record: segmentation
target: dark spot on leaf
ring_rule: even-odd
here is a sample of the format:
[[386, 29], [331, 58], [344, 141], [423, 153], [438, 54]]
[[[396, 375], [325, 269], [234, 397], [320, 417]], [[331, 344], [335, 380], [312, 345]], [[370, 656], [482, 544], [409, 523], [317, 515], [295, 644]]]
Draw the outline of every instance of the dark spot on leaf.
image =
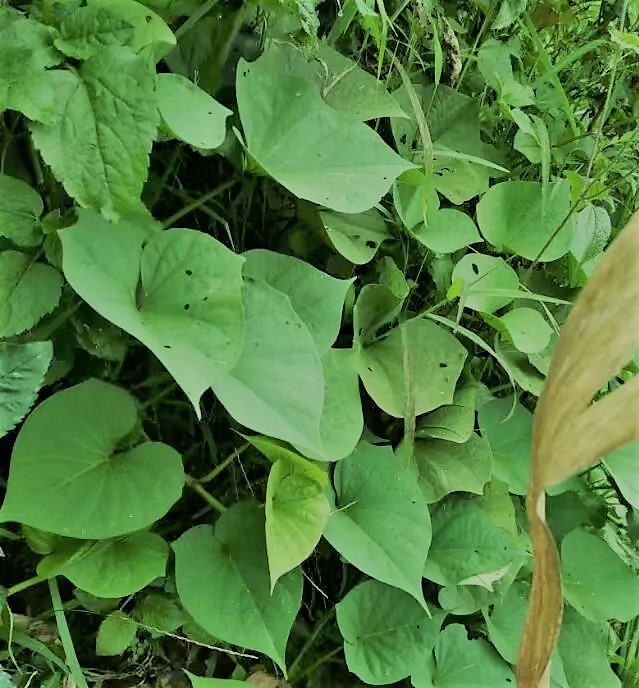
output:
[[146, 15], [145, 18], [146, 23], [150, 23], [152, 19], [152, 16], [150, 15]]
[[166, 345], [166, 344], [162, 346], [166, 349], [171, 349], [171, 346], [170, 345]]
[[203, 299], [203, 301], [207, 301], [208, 300], [208, 296], [204, 296]]
[[374, 249], [376, 245], [372, 240], [368, 240], [367, 242], [366, 240], [366, 246], [371, 249]]
[[248, 73], [248, 70], [244, 70], [243, 72], [243, 76], [246, 77]]
[[185, 303], [183, 307], [185, 311], [188, 311], [190, 307], [190, 304], [187, 303], [186, 305]]
[[355, 240], [359, 240], [361, 237], [362, 236], [358, 234], [354, 234], [353, 236], [352, 234], [352, 238]]
[[192, 276], [193, 272], [191, 271], [193, 270], [187, 269], [186, 268], [185, 273], [188, 276]]
[[471, 263], [471, 266], [473, 271], [475, 275], [479, 275], [479, 268], [477, 264], [475, 263]]
[[369, 366], [367, 366], [367, 369], [371, 372], [373, 372], [373, 369]]
[[400, 143], [404, 146], [407, 142], [407, 134], [405, 133], [401, 135], [400, 139]]
[[507, 683], [512, 683], [512, 679], [508, 677], [505, 678], [507, 679], [505, 679]]
[[448, 364], [446, 363], [441, 362], [440, 364], [439, 362], [439, 367], [442, 368], [447, 368], [448, 366]]

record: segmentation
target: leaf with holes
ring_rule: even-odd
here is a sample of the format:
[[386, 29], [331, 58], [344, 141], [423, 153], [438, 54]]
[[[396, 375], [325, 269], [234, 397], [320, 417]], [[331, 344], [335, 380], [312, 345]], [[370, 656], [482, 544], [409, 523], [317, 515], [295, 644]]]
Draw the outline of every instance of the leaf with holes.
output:
[[181, 457], [174, 449], [160, 442], [139, 441], [138, 416], [135, 401], [124, 389], [92, 379], [57, 393], [38, 406], [23, 424], [14, 445], [5, 499], [0, 512], [3, 521], [15, 521], [61, 535], [83, 539], [103, 539], [130, 533], [147, 527], [165, 514], [181, 495], [184, 478]]
[[339, 213], [322, 209], [319, 213], [324, 229], [329, 240], [338, 253], [351, 262], [358, 265], [366, 264], [373, 259], [380, 245], [391, 236], [381, 213], [374, 208], [365, 212], [356, 214]]
[[506, 292], [518, 290], [519, 282], [517, 274], [502, 258], [475, 253], [469, 253], [462, 257], [454, 267], [451, 278], [453, 283], [460, 280], [462, 287], [461, 304], [465, 307], [470, 309], [488, 313], [492, 313], [513, 301], [513, 296]]

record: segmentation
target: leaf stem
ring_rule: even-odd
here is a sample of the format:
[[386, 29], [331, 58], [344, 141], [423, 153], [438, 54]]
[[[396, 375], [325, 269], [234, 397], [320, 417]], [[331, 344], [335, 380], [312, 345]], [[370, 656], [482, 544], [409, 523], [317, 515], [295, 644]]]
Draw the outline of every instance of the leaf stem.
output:
[[302, 659], [315, 642], [327, 624], [333, 617], [335, 614], [335, 607], [333, 607], [325, 613], [316, 625], [313, 631], [309, 636], [296, 657], [289, 667], [289, 675], [291, 676], [291, 680], [298, 679], [304, 676], [306, 672], [304, 671], [297, 675], [296, 674], [296, 670]]
[[63, 606], [56, 578], [54, 577], [48, 580], [53, 609], [61, 642], [65, 653], [66, 660], [68, 665], [73, 679], [79, 688], [88, 688], [87, 682], [78, 660], [73, 642], [64, 612]]
[[204, 501], [221, 514], [227, 510], [228, 508], [207, 491], [199, 481], [193, 477], [187, 474], [186, 477], [186, 485], [199, 495]]
[[47, 579], [40, 576], [35, 576], [14, 585], [7, 589], [6, 594], [7, 598], [11, 596], [19, 593], [27, 589], [47, 580]]
[[236, 180], [232, 179], [222, 183], [185, 206], [172, 215], [163, 222], [164, 228], [169, 228], [178, 220], [196, 210], [210, 200], [221, 194], [235, 184]]
[[246, 442], [236, 449], [225, 459], [214, 468], [206, 475], [199, 479], [198, 483], [206, 483], [212, 481], [228, 467], [232, 463], [250, 446], [248, 442]]

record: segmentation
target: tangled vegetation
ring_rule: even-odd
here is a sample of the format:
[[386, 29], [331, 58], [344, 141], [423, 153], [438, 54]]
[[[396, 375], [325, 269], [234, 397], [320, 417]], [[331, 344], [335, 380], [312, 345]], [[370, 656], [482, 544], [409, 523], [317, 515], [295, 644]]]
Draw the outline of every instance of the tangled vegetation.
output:
[[[460, 688], [514, 688], [514, 668], [533, 572], [527, 512], [533, 416], [562, 323], [607, 247], [639, 206], [639, 0], [349, 0], [317, 3], [307, 0], [0, 0], [0, 445], [3, 455], [0, 548], [0, 688], [240, 687], [347, 688], [366, 685]], [[550, 679], [552, 688], [639, 688], [639, 442], [607, 455], [595, 468], [553, 487], [547, 499], [548, 523], [560, 550], [565, 610]], [[619, 388], [638, 372], [637, 355], [600, 393]]]

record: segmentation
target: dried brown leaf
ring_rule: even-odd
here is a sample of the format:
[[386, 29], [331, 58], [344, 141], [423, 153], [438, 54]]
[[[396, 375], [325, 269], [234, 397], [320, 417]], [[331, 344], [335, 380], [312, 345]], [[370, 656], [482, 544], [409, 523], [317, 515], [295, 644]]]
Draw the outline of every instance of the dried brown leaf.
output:
[[632, 357], [639, 347], [639, 214], [636, 213], [603, 257], [590, 281], [581, 293], [561, 333], [546, 382], [535, 413], [528, 509], [534, 552], [533, 582], [517, 665], [517, 688], [546, 688], [549, 684], [549, 662], [559, 631], [563, 606], [559, 558], [555, 543], [545, 521], [545, 492], [547, 488], [587, 468], [620, 445], [639, 437], [639, 378], [635, 378], [593, 404], [593, 398]]

